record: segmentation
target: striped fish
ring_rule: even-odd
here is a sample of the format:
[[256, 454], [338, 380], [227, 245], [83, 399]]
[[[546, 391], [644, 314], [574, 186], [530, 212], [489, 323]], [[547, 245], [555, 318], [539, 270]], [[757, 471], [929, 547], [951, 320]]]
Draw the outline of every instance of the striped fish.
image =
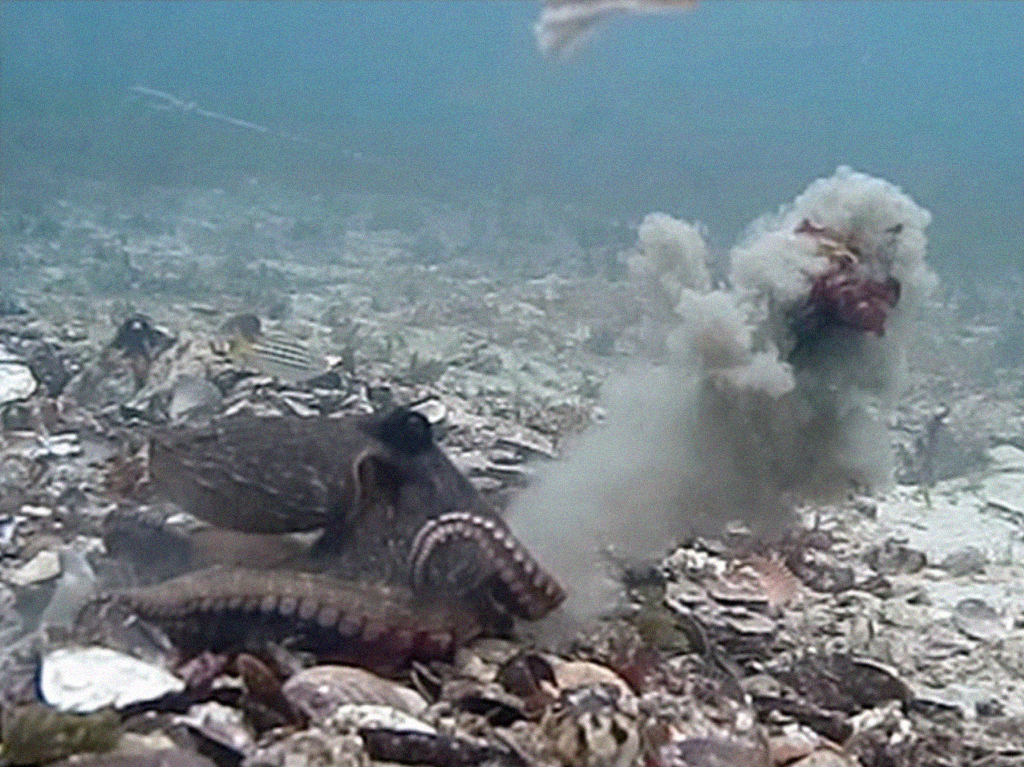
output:
[[265, 329], [259, 318], [252, 314], [239, 314], [229, 319], [222, 327], [221, 332], [227, 344], [227, 355], [237, 364], [249, 370], [275, 377], [284, 382], [295, 383], [308, 380], [326, 372], [329, 366], [325, 358], [296, 336], [283, 331]]

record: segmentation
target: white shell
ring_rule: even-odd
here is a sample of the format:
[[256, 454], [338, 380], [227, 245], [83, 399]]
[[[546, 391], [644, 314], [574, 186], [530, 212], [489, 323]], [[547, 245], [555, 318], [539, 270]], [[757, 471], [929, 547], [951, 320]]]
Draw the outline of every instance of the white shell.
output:
[[42, 659], [39, 680], [40, 693], [45, 702], [63, 711], [87, 713], [109, 706], [121, 707], [133, 703], [155, 699], [169, 693], [180, 692], [184, 689], [184, 682], [166, 670], [116, 651], [101, 647], [71, 647], [54, 650]]
[[433, 425], [437, 425], [445, 421], [448, 415], [448, 410], [444, 403], [437, 399], [429, 399], [411, 408], [415, 411], [422, 415], [427, 421]]
[[403, 712], [389, 706], [370, 704], [345, 704], [338, 707], [332, 715], [330, 719], [331, 724], [342, 729], [383, 728], [391, 730], [429, 734], [438, 733], [433, 727]]
[[50, 550], [45, 550], [39, 552], [31, 559], [8, 574], [8, 581], [17, 586], [24, 586], [48, 580], [61, 574], [61, 565], [58, 553]]
[[37, 383], [29, 368], [23, 364], [5, 361], [0, 363], [0, 404], [27, 398], [36, 390]]

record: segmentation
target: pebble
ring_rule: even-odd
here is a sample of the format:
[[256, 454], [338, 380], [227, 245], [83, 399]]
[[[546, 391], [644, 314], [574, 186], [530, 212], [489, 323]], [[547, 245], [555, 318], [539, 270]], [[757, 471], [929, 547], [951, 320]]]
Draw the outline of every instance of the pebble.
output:
[[1024, 475], [1014, 472], [1002, 472], [986, 477], [981, 484], [982, 495], [989, 505], [1008, 512], [1017, 517], [1024, 514]]
[[972, 574], [979, 574], [984, 572], [988, 559], [984, 552], [974, 546], [965, 546], [947, 555], [939, 565], [950, 577], [957, 578]]
[[67, 433], [39, 437], [39, 443], [28, 450], [26, 454], [28, 458], [36, 460], [46, 458], [65, 458], [80, 455], [83, 450], [76, 433]]
[[176, 422], [191, 417], [201, 415], [212, 415], [220, 404], [222, 396], [219, 390], [211, 383], [205, 379], [196, 376], [182, 375], [174, 382], [168, 412], [172, 420]]
[[968, 598], [960, 601], [956, 606], [953, 612], [953, 623], [962, 632], [969, 637], [985, 641], [997, 639], [1006, 633], [1004, 625], [997, 612], [983, 600], [975, 598]]
[[855, 767], [859, 763], [852, 758], [836, 751], [821, 749], [803, 758], [796, 762], [792, 763], [792, 767]]
[[20, 507], [20, 513], [26, 516], [39, 517], [39, 518], [51, 516], [52, 510], [48, 507], [25, 504]]
[[1000, 471], [1011, 471], [1024, 472], [1024, 450], [1008, 444], [1003, 444], [995, 447], [989, 451], [989, 455], [993, 468]]

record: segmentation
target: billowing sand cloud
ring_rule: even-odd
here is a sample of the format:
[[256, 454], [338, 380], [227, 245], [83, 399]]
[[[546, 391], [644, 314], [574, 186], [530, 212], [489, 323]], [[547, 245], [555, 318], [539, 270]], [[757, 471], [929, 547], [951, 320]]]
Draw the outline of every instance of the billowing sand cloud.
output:
[[833, 176], [816, 181], [780, 212], [757, 220], [731, 252], [726, 285], [713, 289], [707, 266], [707, 248], [698, 228], [662, 214], [650, 214], [641, 226], [630, 270], [648, 295], [650, 340], [664, 350], [661, 360], [605, 384], [606, 422], [583, 435], [515, 505], [508, 519], [519, 537], [569, 590], [568, 611], [583, 617], [607, 609], [616, 586], [608, 576], [605, 551], [626, 559], [658, 556], [687, 535], [713, 533], [737, 519], [767, 538], [780, 533], [791, 520], [796, 502], [833, 500], [851, 489], [888, 481], [890, 459], [883, 417], [899, 387], [908, 319], [935, 281], [925, 262], [925, 230], [931, 216], [893, 184], [841, 167]]

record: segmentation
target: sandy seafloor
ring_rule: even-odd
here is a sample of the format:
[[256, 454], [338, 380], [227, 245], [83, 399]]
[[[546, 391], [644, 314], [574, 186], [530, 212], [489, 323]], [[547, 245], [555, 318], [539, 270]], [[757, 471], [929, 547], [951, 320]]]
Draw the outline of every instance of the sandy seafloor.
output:
[[[233, 190], [161, 190], [132, 199], [102, 184], [69, 184], [54, 200], [2, 211], [0, 344], [7, 349], [0, 386], [4, 430], [0, 439], [0, 584], [7, 647], [25, 648], [43, 609], [59, 625], [93, 585], [74, 581], [68, 570], [78, 551], [101, 560], [101, 519], [116, 504], [103, 479], [115, 447], [102, 436], [113, 423], [130, 429], [190, 406], [180, 384], [231, 367], [209, 349], [218, 327], [235, 312], [253, 311], [337, 360], [338, 380], [326, 390], [251, 380], [208, 406], [216, 411], [248, 399], [263, 407], [306, 415], [368, 405], [367, 387], [396, 402], [423, 402], [443, 430], [442, 444], [460, 467], [501, 506], [548, 461], [557, 460], [564, 438], [601, 420], [601, 380], [640, 353], [642, 305], [621, 261], [630, 242], [609, 240], [585, 253], [561, 212], [528, 205], [513, 211], [486, 205], [473, 210], [409, 198], [301, 198], [255, 182]], [[848, 504], [803, 510], [804, 523], [832, 534], [829, 562], [853, 569], [857, 583], [884, 576], [887, 587], [822, 593], [808, 589], [771, 618], [794, 657], [818, 649], [876, 659], [906, 683], [933, 719], [907, 713], [904, 737], [936, 738], [921, 722], [942, 722], [947, 758], [905, 755], [891, 764], [1024, 764], [1024, 384], [1011, 307], [1018, 294], [991, 295], [970, 310], [940, 289], [921, 316], [903, 395], [889, 418], [895, 483], [852, 496]], [[176, 347], [156, 361], [141, 392], [116, 364], [90, 376], [121, 319], [141, 311], [179, 339]], [[23, 364], [31, 358], [33, 379], [26, 383]]]

